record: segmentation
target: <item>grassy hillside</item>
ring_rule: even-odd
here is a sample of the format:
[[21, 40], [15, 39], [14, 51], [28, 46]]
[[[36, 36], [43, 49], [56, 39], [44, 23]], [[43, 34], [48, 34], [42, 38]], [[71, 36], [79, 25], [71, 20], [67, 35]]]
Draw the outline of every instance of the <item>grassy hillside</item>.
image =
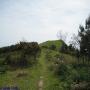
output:
[[[5, 47], [2, 51], [4, 52], [1, 54], [0, 55], [0, 68], [2, 73], [0, 73], [0, 88], [5, 87], [17, 87], [21, 90], [90, 90], [90, 65], [89, 65], [86, 63], [83, 64], [83, 62], [78, 62], [78, 59], [74, 56], [69, 54], [63, 53], [62, 53], [57, 50], [48, 49], [51, 45], [55, 45], [58, 50], [61, 46], [63, 42], [64, 41], [54, 40], [52, 41], [48, 41], [41, 44], [40, 45], [40, 50], [37, 54], [38, 55], [34, 57], [32, 56], [36, 54], [35, 53], [30, 53], [30, 52], [35, 50], [36, 52], [37, 48], [36, 51], [34, 46], [33, 50], [31, 49], [32, 47], [26, 49], [22, 48], [22, 50], [16, 50], [15, 48], [15, 52], [12, 48], [8, 48], [12, 50], [8, 52]], [[28, 64], [30, 64], [26, 67], [18, 67], [14, 69], [13, 70], [15, 64], [18, 64], [17, 60], [23, 61], [28, 60]], [[14, 65], [13, 66], [7, 67], [9, 65], [10, 61], [13, 61]], [[3, 65], [4, 58], [6, 61], [9, 60], [8, 64], [4, 63], [6, 64]], [[44, 47], [46, 46], [48, 48], [42, 48], [44, 45]], [[9, 54], [9, 57], [8, 55], [6, 54]], [[22, 55], [26, 54], [25, 55], [25, 56]], [[27, 50], [29, 49], [30, 51]], [[8, 56], [8, 58], [6, 57]], [[27, 51], [29, 52], [26, 52]], [[4, 71], [6, 72], [3, 72]]]
[[[21, 89], [19, 90], [35, 90], [39, 89], [38, 83], [39, 85], [40, 80], [42, 80], [43, 84], [42, 88], [44, 89], [42, 90], [64, 90], [59, 79], [54, 73], [54, 70], [52, 69], [57, 68], [53, 65], [55, 65], [54, 57], [57, 55], [62, 55], [58, 52], [53, 50], [46, 49], [42, 49], [41, 52], [41, 54], [39, 58], [36, 59], [38, 60], [36, 64], [35, 64], [31, 67], [24, 68], [20, 68], [15, 70], [9, 70], [5, 73], [4, 74], [0, 74], [0, 87], [8, 87], [17, 86], [17, 87]], [[69, 58], [71, 63], [71, 58], [72, 58], [71, 55]], [[50, 57], [50, 61], [49, 58], [47, 55], [51, 56]], [[29, 60], [31, 59], [29, 58], [28, 58]], [[66, 61], [68, 60], [66, 59], [65, 59]], [[14, 52], [13, 54], [15, 54]], [[43, 78], [40, 78], [41, 77]]]
[[63, 42], [62, 40], [52, 40], [50, 41], [51, 40], [44, 42], [39, 45], [42, 47], [50, 48], [52, 46], [50, 45], [55, 45], [56, 46], [56, 50], [59, 50]]

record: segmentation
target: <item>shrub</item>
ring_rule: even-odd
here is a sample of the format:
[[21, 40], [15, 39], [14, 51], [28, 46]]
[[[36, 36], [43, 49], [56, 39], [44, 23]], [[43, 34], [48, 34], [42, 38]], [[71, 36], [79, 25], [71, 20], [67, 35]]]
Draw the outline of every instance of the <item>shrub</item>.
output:
[[0, 66], [0, 74], [2, 74], [6, 72], [6, 68], [4, 66]]
[[24, 54], [20, 54], [22, 55], [14, 55], [16, 56], [12, 55], [8, 55], [6, 58], [4, 63], [11, 66], [18, 67], [22, 67], [27, 66], [28, 63], [26, 58]]
[[67, 45], [66, 45], [64, 42], [60, 48], [59, 52], [66, 53], [67, 53], [68, 49]]
[[62, 64], [58, 65], [58, 66], [55, 72], [56, 72], [56, 73], [60, 78], [61, 80], [65, 80], [66, 78], [69, 74], [69, 70], [67, 66], [68, 65]]
[[49, 49], [54, 50], [56, 49], [56, 46], [55, 45], [51, 45], [49, 48]]

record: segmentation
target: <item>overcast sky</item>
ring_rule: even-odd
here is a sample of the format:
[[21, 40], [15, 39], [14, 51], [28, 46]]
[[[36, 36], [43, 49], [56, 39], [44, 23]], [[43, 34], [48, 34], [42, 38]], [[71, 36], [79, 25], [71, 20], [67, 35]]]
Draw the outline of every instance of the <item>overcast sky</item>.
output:
[[4, 46], [14, 44], [19, 41], [24, 39], [28, 41], [35, 41], [39, 42], [39, 43], [44, 41], [49, 40], [57, 39], [57, 35], [56, 35], [59, 30], [62, 30], [63, 32], [67, 32], [69, 36], [73, 33], [77, 33], [78, 28], [80, 24], [84, 24], [85, 20], [88, 16], [90, 13], [90, 0], [0, 0], [0, 46]]

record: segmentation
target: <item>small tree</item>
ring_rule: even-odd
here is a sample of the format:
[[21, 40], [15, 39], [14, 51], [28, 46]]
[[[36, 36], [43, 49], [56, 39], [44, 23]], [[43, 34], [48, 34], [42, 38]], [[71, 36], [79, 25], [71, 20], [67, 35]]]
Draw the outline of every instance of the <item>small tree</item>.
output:
[[59, 51], [63, 53], [67, 53], [67, 48], [68, 48], [66, 44], [64, 43], [62, 43], [62, 46], [61, 46]]
[[88, 57], [88, 62], [89, 62], [90, 56], [90, 15], [86, 20], [85, 27], [80, 25], [79, 30], [79, 34], [78, 32], [80, 39], [80, 53], [83, 57], [84, 55], [83, 61], [86, 60], [87, 60], [86, 57]]

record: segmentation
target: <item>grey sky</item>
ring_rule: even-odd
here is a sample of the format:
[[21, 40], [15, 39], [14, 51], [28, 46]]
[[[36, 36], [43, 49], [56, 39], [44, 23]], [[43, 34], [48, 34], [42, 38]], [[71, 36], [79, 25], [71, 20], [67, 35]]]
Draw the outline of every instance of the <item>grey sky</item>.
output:
[[56, 35], [59, 30], [61, 30], [64, 32], [65, 32], [69, 33], [69, 37], [71, 33], [77, 33], [77, 32], [79, 25], [80, 24], [84, 24], [85, 19], [87, 18], [90, 13], [90, 0], [0, 0], [0, 46], [4, 46], [12, 44], [17, 42], [23, 39], [23, 38], [27, 40], [28, 41], [33, 41], [44, 42], [42, 41], [57, 39], [57, 37]]

